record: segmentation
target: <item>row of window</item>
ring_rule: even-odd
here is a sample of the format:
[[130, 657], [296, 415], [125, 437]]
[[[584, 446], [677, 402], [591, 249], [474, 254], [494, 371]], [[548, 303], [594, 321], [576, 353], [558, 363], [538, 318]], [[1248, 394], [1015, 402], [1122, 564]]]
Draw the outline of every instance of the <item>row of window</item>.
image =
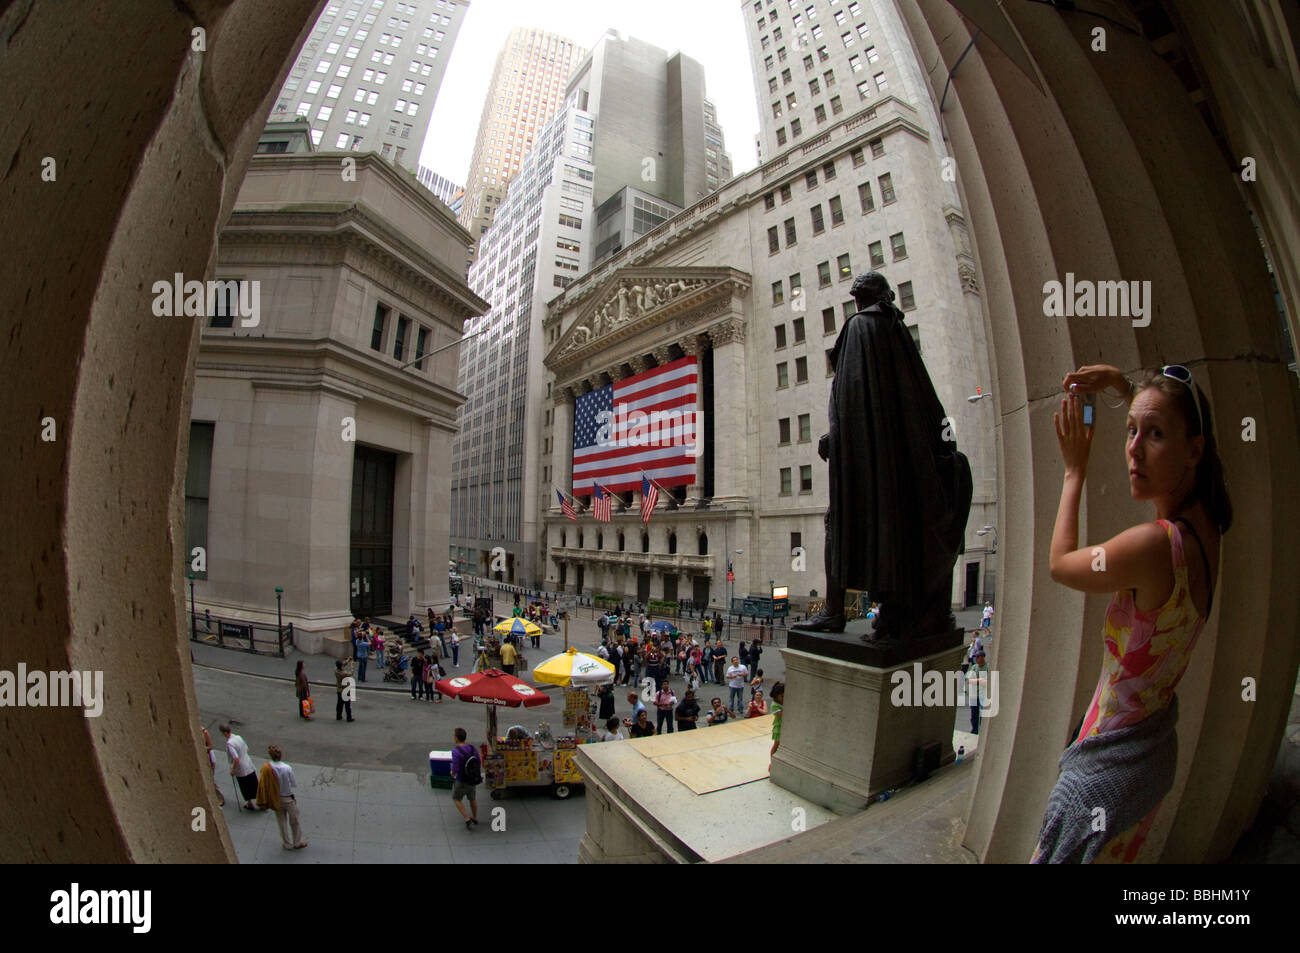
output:
[[[370, 344], [372, 350], [382, 353], [388, 320], [393, 310], [379, 302], [376, 307]], [[404, 363], [408, 360], [407, 347], [413, 322], [408, 318], [399, 314], [397, 318], [397, 324], [392, 355], [398, 361]], [[426, 354], [429, 334], [429, 330], [420, 324], [416, 329], [415, 352], [410, 359], [418, 361]], [[420, 370], [424, 370], [423, 363], [415, 363], [415, 367]]]
[[[793, 467], [784, 467], [779, 469], [780, 479], [780, 495], [785, 496], [793, 495], [792, 483]], [[799, 469], [800, 493], [811, 493], [813, 489], [812, 470], [812, 465], [801, 465]]]

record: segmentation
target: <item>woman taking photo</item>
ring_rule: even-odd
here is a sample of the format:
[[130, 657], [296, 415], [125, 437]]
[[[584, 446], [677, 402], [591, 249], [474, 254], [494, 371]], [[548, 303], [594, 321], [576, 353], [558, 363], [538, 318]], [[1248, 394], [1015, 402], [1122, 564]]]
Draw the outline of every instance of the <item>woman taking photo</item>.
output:
[[[1210, 406], [1184, 366], [1167, 366], [1131, 383], [1113, 366], [1084, 366], [1064, 379], [1067, 395], [1054, 421], [1066, 473], [1051, 546], [1050, 567], [1054, 581], [1085, 593], [1112, 593], [1105, 620], [1102, 672], [1091, 702], [1064, 755], [1031, 863], [1133, 862], [1165, 796], [1172, 787], [1177, 760], [1175, 690], [1212, 606], [1222, 534], [1230, 528], [1232, 511], [1213, 433]], [[1155, 521], [1141, 523], [1098, 545], [1078, 547], [1078, 514], [1094, 428], [1085, 424], [1083, 395], [1110, 389], [1128, 402], [1126, 451], [1131, 497], [1153, 503]]]

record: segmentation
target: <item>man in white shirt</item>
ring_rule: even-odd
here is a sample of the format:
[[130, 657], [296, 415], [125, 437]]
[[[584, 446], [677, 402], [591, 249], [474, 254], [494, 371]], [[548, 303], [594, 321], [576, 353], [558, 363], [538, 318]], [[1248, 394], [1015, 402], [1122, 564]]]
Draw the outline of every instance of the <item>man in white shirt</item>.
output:
[[245, 808], [256, 811], [257, 779], [256, 769], [249, 755], [247, 744], [241, 736], [232, 733], [231, 725], [223, 723], [218, 729], [226, 740], [226, 749], [230, 762], [230, 775], [235, 777]]
[[994, 614], [994, 610], [990, 603], [987, 602], [982, 612], [982, 619], [981, 628], [987, 629], [991, 627], [991, 620]]
[[743, 696], [743, 689], [749, 678], [749, 672], [748, 667], [740, 664], [738, 656], [732, 656], [731, 665], [727, 670], [725, 674], [730, 692], [729, 707], [736, 715], [742, 714]]
[[296, 801], [296, 780], [290, 765], [282, 761], [282, 751], [277, 745], [270, 745], [267, 751], [271, 759], [270, 766], [274, 772], [278, 786], [276, 815], [282, 839], [282, 849], [287, 850], [300, 849], [308, 846], [306, 841], [302, 840], [298, 807]]

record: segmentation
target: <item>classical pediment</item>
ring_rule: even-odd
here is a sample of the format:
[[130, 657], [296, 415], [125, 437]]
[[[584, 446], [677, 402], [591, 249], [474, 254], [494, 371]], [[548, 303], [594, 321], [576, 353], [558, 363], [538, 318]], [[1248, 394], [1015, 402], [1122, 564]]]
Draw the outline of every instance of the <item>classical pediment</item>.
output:
[[579, 314], [546, 357], [546, 364], [551, 367], [570, 364], [666, 321], [696, 314], [702, 319], [715, 313], [717, 304], [729, 304], [734, 294], [748, 291], [750, 276], [730, 268], [683, 267], [679, 268], [628, 268], [617, 271], [574, 305]]

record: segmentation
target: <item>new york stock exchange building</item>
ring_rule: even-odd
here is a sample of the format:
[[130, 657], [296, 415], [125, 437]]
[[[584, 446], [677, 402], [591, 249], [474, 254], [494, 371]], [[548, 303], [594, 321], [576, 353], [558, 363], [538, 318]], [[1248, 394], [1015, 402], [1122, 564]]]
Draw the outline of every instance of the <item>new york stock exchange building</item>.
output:
[[[829, 355], [842, 325], [856, 311], [848, 290], [854, 275], [875, 269], [890, 279], [974, 476], [974, 500], [953, 582], [953, 606], [973, 605], [992, 594], [996, 569], [995, 458], [992, 402], [968, 400], [990, 380], [969, 240], [955, 194], [939, 196], [916, 180], [907, 200], [876, 208], [867, 187], [892, 167], [895, 184], [934, 169], [933, 152], [903, 104], [894, 103], [862, 122], [840, 125], [800, 161], [789, 154], [741, 176], [601, 264], [550, 302], [544, 325], [546, 394], [541, 439], [544, 528], [539, 545], [544, 587], [565, 593], [720, 607], [731, 597], [769, 594], [771, 585], [787, 587], [793, 612], [823, 594], [827, 472], [815, 449], [827, 426], [827, 406], [832, 378]], [[610, 521], [596, 519], [597, 485], [614, 496]], [[642, 480], [657, 483], [658, 501], [644, 522]], [[863, 162], [871, 143], [883, 138], [890, 164]], [[840, 194], [861, 196], [857, 214], [843, 215]], [[560, 509], [570, 492], [578, 504], [576, 521]], [[881, 244], [894, 254], [885, 265]]]

